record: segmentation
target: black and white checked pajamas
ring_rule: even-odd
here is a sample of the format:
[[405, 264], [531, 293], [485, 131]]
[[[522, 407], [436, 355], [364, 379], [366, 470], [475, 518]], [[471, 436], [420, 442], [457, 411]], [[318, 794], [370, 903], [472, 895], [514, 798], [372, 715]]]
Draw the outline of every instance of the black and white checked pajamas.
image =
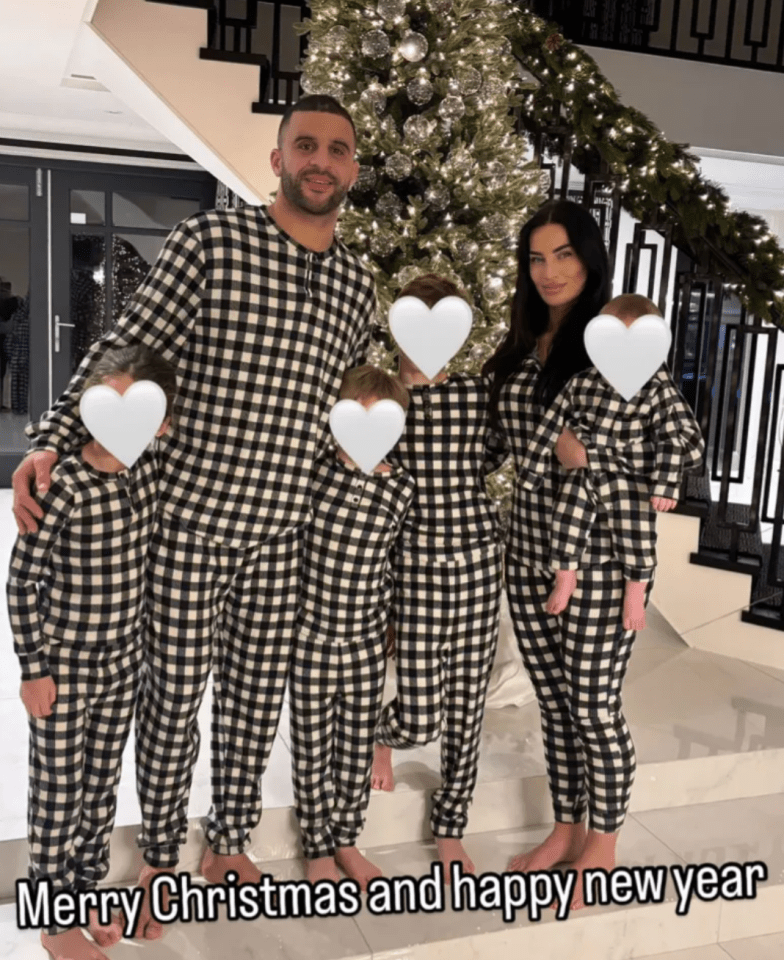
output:
[[[594, 367], [577, 374], [567, 383], [539, 424], [529, 444], [517, 477], [522, 489], [531, 491], [544, 480], [556, 441], [567, 426], [581, 439], [585, 436], [628, 460], [628, 469], [625, 473], [578, 470], [568, 472], [564, 478], [552, 513], [551, 569], [580, 570], [587, 537], [596, 517], [598, 502], [603, 506], [611, 534], [614, 559], [621, 564], [626, 580], [641, 582], [652, 579], [656, 563], [656, 513], [650, 502], [652, 496], [677, 500], [683, 472], [700, 464], [705, 447], [700, 430], [688, 405], [674, 383], [665, 365], [628, 401], [621, 397]], [[635, 465], [635, 455], [646, 443], [652, 446], [655, 465], [651, 476], [641, 480]]]
[[185, 813], [199, 740], [195, 717], [211, 668], [215, 682], [213, 708], [213, 808], [208, 818], [208, 840], [215, 853], [242, 853], [261, 811], [257, 782], [276, 731], [294, 633], [299, 535], [310, 514], [310, 471], [327, 435], [328, 417], [346, 369], [364, 360], [375, 310], [374, 285], [369, 271], [337, 239], [327, 251], [313, 252], [286, 235], [262, 207], [200, 213], [174, 229], [151, 271], [113, 330], [90, 349], [65, 394], [29, 431], [35, 449], [68, 450], [86, 438], [76, 413], [76, 396], [95, 358], [108, 346], [146, 345], [177, 366], [179, 391], [174, 410], [176, 427], [161, 440], [160, 528], [154, 538], [148, 580], [151, 615], [148, 640], [151, 669], [139, 706], [137, 761], [146, 861], [154, 866], [173, 867], [186, 831]]
[[488, 392], [481, 378], [457, 374], [440, 383], [412, 387], [405, 432], [388, 459], [406, 469], [417, 482], [417, 493], [393, 557], [395, 584], [393, 613], [396, 635], [397, 695], [383, 710], [376, 736], [377, 742], [393, 748], [409, 748], [430, 742], [442, 734], [441, 765], [442, 785], [434, 792], [430, 826], [435, 837], [463, 837], [475, 785], [486, 691], [497, 645], [501, 592], [501, 553], [494, 505], [485, 490], [486, 475], [501, 465], [507, 453], [502, 442], [489, 428], [486, 409]]
[[[514, 626], [524, 663], [535, 688], [541, 712], [546, 762], [556, 821], [576, 824], [587, 816], [590, 829], [614, 834], [624, 822], [635, 772], [635, 756], [632, 740], [622, 711], [621, 688], [636, 632], [623, 630], [624, 571], [616, 560], [608, 515], [601, 501], [596, 503], [596, 517], [586, 541], [575, 591], [562, 615], [551, 616], [544, 609], [554, 581], [551, 566], [552, 516], [564, 480], [569, 474], [549, 455], [542, 482], [532, 492], [515, 485], [506, 554], [506, 586]], [[544, 411], [533, 401], [533, 391], [542, 367], [534, 352], [524, 360], [520, 370], [501, 388], [499, 416], [519, 472]], [[631, 463], [623, 449], [618, 452], [599, 435], [579, 433], [588, 457], [587, 472], [626, 472], [651, 497], [651, 479], [658, 481], [656, 447], [647, 439], [634, 448]], [[653, 583], [649, 579], [645, 602]]]
[[[24, 681], [51, 676], [57, 689], [52, 715], [30, 719], [28, 830], [31, 880], [50, 880], [55, 891], [93, 889], [108, 873], [110, 837], [114, 821], [122, 755], [132, 721], [143, 655], [142, 628], [145, 559], [156, 513], [158, 480], [155, 454], [149, 450], [129, 469], [113, 474], [98, 472], [77, 455], [66, 457], [53, 469], [51, 488], [41, 501], [44, 513], [37, 533], [18, 538], [12, 554], [7, 593], [12, 631]], [[66, 928], [52, 927], [47, 932], [55, 934]]]
[[386, 629], [393, 585], [389, 555], [415, 493], [415, 481], [400, 468], [369, 475], [333, 455], [316, 463], [313, 476], [313, 519], [305, 530], [300, 595], [300, 615], [290, 675], [292, 764], [295, 800], [305, 856], [309, 859], [334, 855], [337, 848], [354, 846], [363, 825], [369, 798], [375, 731], [381, 709], [386, 665]]

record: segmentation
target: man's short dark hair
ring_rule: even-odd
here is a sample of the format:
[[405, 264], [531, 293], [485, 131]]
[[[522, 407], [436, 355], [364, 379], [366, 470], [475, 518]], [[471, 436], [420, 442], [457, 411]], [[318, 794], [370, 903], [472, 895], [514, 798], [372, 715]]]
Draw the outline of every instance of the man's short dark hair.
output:
[[278, 147], [280, 147], [287, 126], [293, 114], [297, 112], [321, 112], [328, 113], [342, 117], [348, 121], [351, 126], [356, 146], [357, 137], [354, 123], [350, 114], [336, 99], [328, 95], [309, 95], [302, 98], [287, 108], [280, 122], [278, 133]]

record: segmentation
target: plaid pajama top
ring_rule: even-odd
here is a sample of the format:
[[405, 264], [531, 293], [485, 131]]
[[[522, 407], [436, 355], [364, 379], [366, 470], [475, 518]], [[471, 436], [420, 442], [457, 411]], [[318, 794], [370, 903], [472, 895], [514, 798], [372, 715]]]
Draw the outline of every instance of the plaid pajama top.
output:
[[528, 445], [519, 470], [518, 481], [525, 490], [532, 490], [543, 481], [548, 471], [548, 458], [554, 458], [553, 447], [564, 428], [569, 427], [581, 441], [596, 447], [612, 448], [618, 465], [625, 461], [625, 469], [614, 468], [609, 471], [638, 476], [645, 475], [651, 482], [651, 496], [677, 500], [684, 471], [698, 467], [704, 454], [704, 440], [690, 408], [663, 365], [628, 402], [592, 367], [573, 376], [541, 420]]
[[320, 637], [360, 640], [383, 635], [393, 591], [390, 554], [415, 493], [416, 483], [403, 469], [393, 468], [391, 472], [367, 474], [333, 454], [316, 462], [311, 481], [313, 500], [313, 518], [305, 529], [300, 588], [300, 627]]
[[90, 439], [77, 415], [77, 397], [94, 358], [106, 347], [143, 343], [177, 366], [179, 391], [174, 408], [176, 430], [161, 439], [161, 509], [204, 538], [241, 550], [305, 523], [310, 509], [310, 471], [317, 452], [327, 438], [328, 417], [346, 369], [364, 360], [375, 310], [374, 282], [362, 263], [337, 240], [324, 252], [313, 252], [288, 236], [262, 207], [203, 212], [183, 222], [170, 234], [158, 259], [116, 326], [90, 349], [65, 393], [39, 421], [27, 427], [33, 449], [72, 450]]
[[157, 507], [158, 476], [157, 455], [148, 449], [128, 471], [101, 473], [76, 455], [65, 457], [53, 467], [51, 488], [42, 499], [44, 514], [36, 533], [18, 537], [12, 553], [7, 591], [8, 605], [15, 650], [20, 661], [24, 681], [50, 675], [43, 646], [61, 646], [93, 653], [124, 646], [138, 636], [143, 607], [145, 560]]
[[403, 436], [387, 457], [389, 461], [402, 467], [415, 478], [417, 490], [416, 498], [405, 520], [401, 540], [406, 549], [462, 549], [497, 540], [498, 522], [495, 507], [485, 488], [486, 477], [501, 466], [509, 454], [505, 443], [489, 426], [487, 411], [488, 390], [481, 377], [454, 373], [443, 382], [409, 387], [410, 399]]

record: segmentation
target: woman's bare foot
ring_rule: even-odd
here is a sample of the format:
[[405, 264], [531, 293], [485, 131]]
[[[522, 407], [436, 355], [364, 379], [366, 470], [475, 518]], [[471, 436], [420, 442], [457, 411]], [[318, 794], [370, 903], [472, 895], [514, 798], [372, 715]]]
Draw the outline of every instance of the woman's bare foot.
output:
[[582, 854], [586, 841], [586, 831], [583, 823], [572, 824], [556, 822], [550, 835], [540, 844], [528, 852], [517, 856], [510, 861], [507, 870], [520, 872], [548, 870], [559, 863], [572, 863]]
[[329, 880], [338, 883], [340, 879], [334, 856], [325, 856], [306, 860], [306, 878], [309, 882], [314, 884], [320, 881]]
[[200, 874], [211, 883], [220, 884], [225, 882], [226, 873], [232, 871], [238, 874], [238, 883], [258, 883], [261, 879], [261, 872], [253, 863], [247, 854], [225, 855], [216, 854], [208, 847], [205, 851], [200, 864]]
[[436, 837], [436, 844], [439, 856], [444, 868], [444, 877], [445, 883], [451, 883], [451, 863], [456, 862], [462, 863], [462, 873], [475, 874], [476, 870], [473, 862], [468, 855], [463, 846], [462, 840], [455, 838], [440, 838]]
[[100, 947], [111, 947], [122, 939], [123, 933], [122, 919], [119, 917], [113, 917], [108, 925], [104, 925], [100, 924], [98, 910], [90, 910], [87, 929], [92, 937]]
[[566, 607], [576, 587], [576, 571], [572, 570], [555, 570], [555, 584], [546, 604], [546, 611], [551, 614], [560, 614]]
[[603, 834], [592, 830], [588, 832], [583, 851], [580, 855], [572, 864], [572, 868], [578, 872], [578, 878], [573, 897], [571, 908], [573, 910], [579, 909], [585, 906], [583, 884], [583, 875], [586, 870], [604, 869], [609, 872], [616, 867], [615, 852], [618, 834]]
[[383, 876], [381, 869], [371, 862], [360, 853], [356, 847], [343, 847], [336, 850], [335, 861], [347, 876], [357, 881], [363, 891], [367, 889], [368, 884], [372, 879]]
[[[171, 872], [173, 868], [166, 867], [160, 868], [144, 865], [139, 877], [138, 886], [144, 890], [144, 894], [135, 930], [130, 934], [135, 938], [141, 938], [149, 940], [159, 939], [163, 933], [163, 925], [152, 917], [150, 906], [150, 885], [155, 876], [161, 873]], [[168, 890], [164, 889], [162, 893], [162, 905], [165, 909], [168, 904]]]
[[81, 929], [76, 928], [54, 935], [50, 935], [44, 932], [41, 933], [41, 943], [51, 956], [53, 960], [109, 960], [108, 956], [99, 949], [87, 939]]
[[392, 748], [377, 744], [375, 746], [371, 777], [371, 785], [373, 789], [393, 792], [395, 784], [391, 761], [392, 755]]
[[626, 581], [623, 608], [623, 626], [626, 631], [633, 630], [637, 631], [645, 628], [646, 619], [645, 614], [645, 591], [647, 584], [643, 582]]

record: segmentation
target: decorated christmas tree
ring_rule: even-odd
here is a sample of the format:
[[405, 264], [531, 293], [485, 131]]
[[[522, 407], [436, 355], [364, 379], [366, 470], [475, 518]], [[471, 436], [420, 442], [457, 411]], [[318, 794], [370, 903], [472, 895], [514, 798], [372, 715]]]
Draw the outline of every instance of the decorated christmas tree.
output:
[[[418, 274], [432, 272], [453, 280], [469, 294], [474, 310], [474, 324], [469, 343], [447, 369], [477, 372], [504, 334], [516, 278], [516, 243], [520, 226], [546, 199], [549, 179], [527, 156], [529, 142], [516, 131], [513, 110], [525, 89], [509, 37], [520, 11], [507, 0], [312, 0], [310, 17], [300, 29], [310, 35], [301, 84], [306, 93], [332, 94], [349, 110], [357, 127], [360, 174], [339, 224], [340, 238], [366, 261], [376, 278], [382, 326], [400, 289]], [[378, 346], [372, 360], [383, 365], [390, 355]]]

